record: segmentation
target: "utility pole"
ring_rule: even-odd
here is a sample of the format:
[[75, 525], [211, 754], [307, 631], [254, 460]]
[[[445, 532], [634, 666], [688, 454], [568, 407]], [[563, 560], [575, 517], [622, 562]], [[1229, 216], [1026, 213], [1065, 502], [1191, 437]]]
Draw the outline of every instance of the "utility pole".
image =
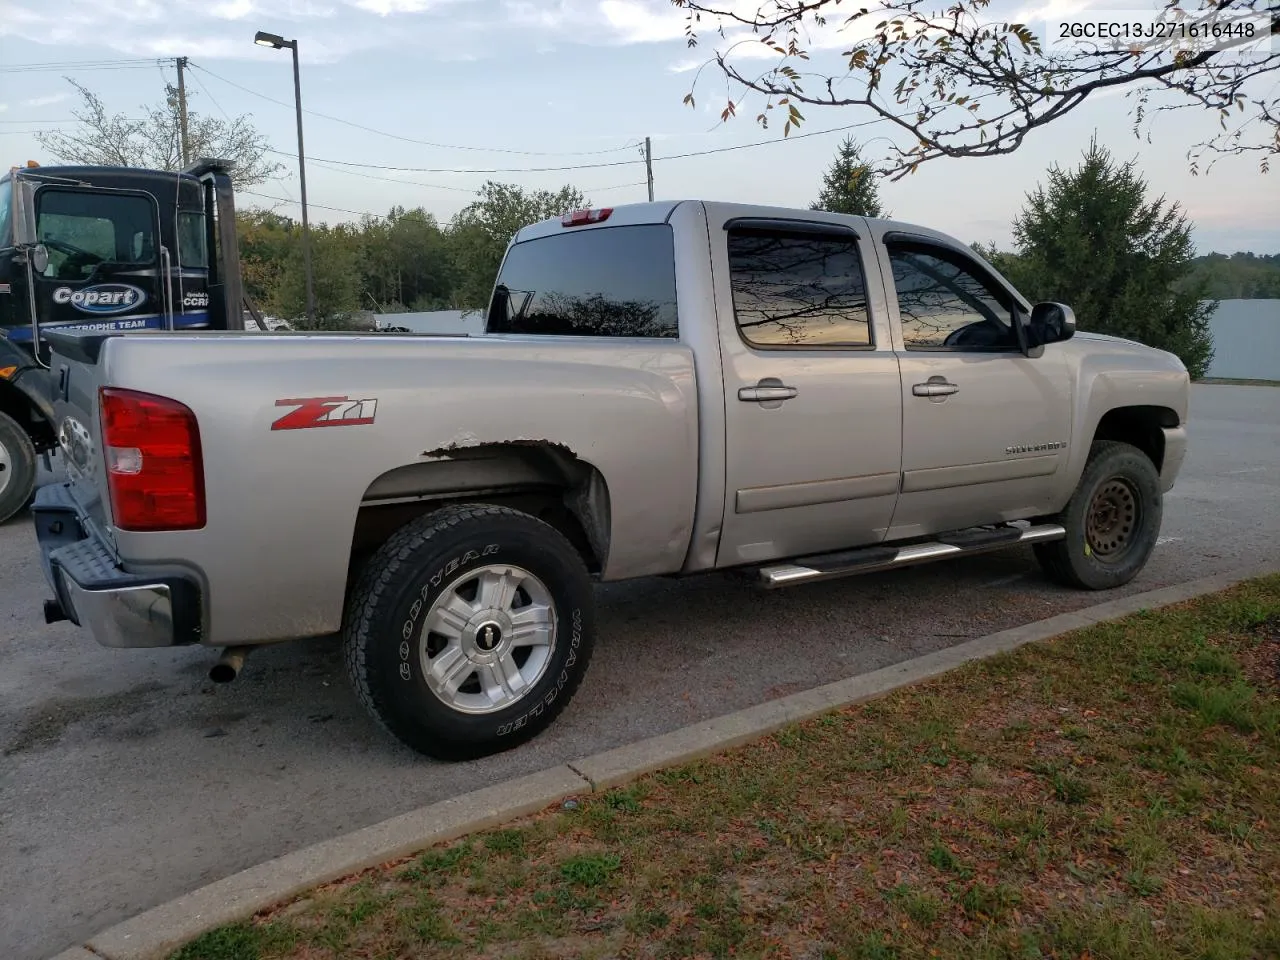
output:
[[652, 163], [651, 140], [648, 136], [645, 139], [645, 147], [644, 152], [646, 167], [648, 195], [648, 200], [653, 203], [654, 197], [654, 183]]
[[180, 147], [182, 168], [188, 167], [190, 161], [190, 156], [188, 120], [184, 73], [188, 61], [188, 57], [176, 57], [180, 122]]

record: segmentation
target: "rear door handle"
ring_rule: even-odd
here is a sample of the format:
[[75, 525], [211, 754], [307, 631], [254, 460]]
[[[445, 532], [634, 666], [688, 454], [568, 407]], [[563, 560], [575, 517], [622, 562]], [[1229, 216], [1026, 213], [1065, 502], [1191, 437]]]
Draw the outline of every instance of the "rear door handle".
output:
[[762, 384], [756, 386], [738, 388], [738, 399], [745, 402], [775, 402], [793, 398], [798, 394], [797, 388], [781, 384]]
[[912, 385], [912, 395], [919, 397], [943, 397], [957, 393], [959, 389], [958, 385], [953, 384], [942, 378], [931, 378], [928, 382]]

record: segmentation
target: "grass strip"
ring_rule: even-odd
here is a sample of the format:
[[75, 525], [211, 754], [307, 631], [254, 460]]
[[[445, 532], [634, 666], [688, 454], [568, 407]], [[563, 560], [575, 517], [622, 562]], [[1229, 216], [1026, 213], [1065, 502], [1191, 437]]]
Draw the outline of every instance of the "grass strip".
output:
[[1213, 596], [1057, 637], [795, 727], [719, 756], [641, 780], [332, 884], [257, 918], [210, 932], [172, 954], [172, 960], [334, 960], [338, 958], [797, 957], [887, 960], [894, 958], [1192, 958], [1243, 960], [1280, 955], [1280, 575], [1254, 580]]

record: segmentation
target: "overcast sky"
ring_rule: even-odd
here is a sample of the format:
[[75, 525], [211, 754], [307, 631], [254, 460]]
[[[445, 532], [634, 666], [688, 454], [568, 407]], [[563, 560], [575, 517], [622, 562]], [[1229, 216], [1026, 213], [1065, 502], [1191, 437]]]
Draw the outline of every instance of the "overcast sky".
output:
[[[433, 145], [406, 142], [310, 114], [304, 117], [312, 220], [352, 219], [350, 214], [321, 207], [383, 213], [392, 205], [421, 206], [447, 221], [487, 178], [536, 187], [578, 186], [599, 206], [645, 199], [644, 170], [636, 142], [652, 136], [658, 198], [692, 197], [804, 206], [816, 197], [823, 172], [843, 134], [836, 133], [683, 160], [665, 156], [781, 138], [780, 129], [761, 130], [753, 121], [759, 104], [748, 102], [737, 119], [719, 124], [725, 86], [714, 68], [703, 73], [696, 110], [682, 104], [697, 64], [712, 52], [716, 38], [704, 27], [703, 45], [691, 51], [684, 42], [685, 17], [666, 0], [92, 0], [7, 0], [0, 24], [0, 65], [188, 56], [194, 65], [188, 85], [193, 111], [250, 115], [288, 164], [280, 179], [258, 187], [239, 201], [297, 215], [298, 186], [289, 53], [253, 46], [259, 28], [300, 40], [304, 108]], [[930, 161], [909, 179], [882, 185], [881, 197], [893, 216], [934, 226], [964, 240], [1010, 244], [1010, 221], [1052, 162], [1073, 166], [1094, 133], [1122, 159], [1135, 158], [1153, 189], [1179, 201], [1194, 223], [1198, 250], [1280, 252], [1280, 172], [1259, 174], [1256, 158], [1226, 158], [1206, 177], [1188, 173], [1185, 150], [1216, 126], [1216, 117], [1180, 113], [1156, 124], [1150, 145], [1133, 137], [1124, 97], [1093, 103], [1031, 137], [1009, 158]], [[141, 105], [157, 101], [174, 72], [172, 62], [122, 68], [0, 72], [0, 144], [6, 166], [30, 159], [51, 163], [29, 131], [67, 124], [74, 97], [64, 73], [96, 91], [112, 110], [135, 116]], [[867, 119], [849, 110], [809, 108], [802, 134]], [[400, 172], [324, 161], [402, 167], [503, 172]], [[528, 172], [529, 167], [601, 166], [552, 172]], [[857, 132], [867, 141], [886, 132], [873, 126]], [[994, 9], [1028, 13], [1016, 4]]]

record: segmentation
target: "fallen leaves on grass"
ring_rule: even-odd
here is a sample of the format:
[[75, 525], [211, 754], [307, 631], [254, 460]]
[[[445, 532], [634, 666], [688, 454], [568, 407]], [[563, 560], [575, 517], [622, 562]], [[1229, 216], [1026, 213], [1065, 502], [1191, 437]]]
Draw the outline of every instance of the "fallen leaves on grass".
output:
[[1247, 958], [1280, 955], [1280, 700], [1263, 664], [1275, 654], [1280, 616], [1280, 578], [1272, 576], [1203, 600], [1079, 632], [962, 669], [940, 679], [787, 730], [749, 746], [611, 791], [335, 884], [261, 918], [214, 932], [175, 953], [175, 960], [333, 960], [337, 958], [746, 957], [878, 958], [1173, 957]]

